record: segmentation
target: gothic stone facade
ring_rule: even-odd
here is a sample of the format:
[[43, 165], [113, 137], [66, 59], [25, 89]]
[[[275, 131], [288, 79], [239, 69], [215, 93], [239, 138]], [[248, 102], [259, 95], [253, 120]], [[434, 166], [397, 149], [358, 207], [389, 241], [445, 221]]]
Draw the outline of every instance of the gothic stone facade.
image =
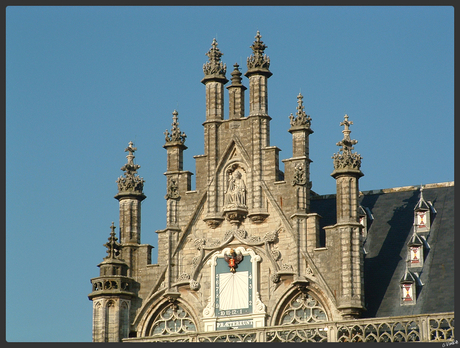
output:
[[270, 61], [264, 51], [267, 47], [257, 32], [245, 75], [249, 81], [249, 113], [244, 110], [245, 87], [237, 63], [231, 74], [231, 83], [228, 87], [229, 119], [224, 119], [224, 85], [228, 82], [220, 51], [215, 39], [207, 55], [210, 59], [203, 65], [206, 96], [206, 112], [204, 124], [204, 154], [196, 156], [196, 189], [191, 189], [191, 172], [182, 169], [186, 135], [179, 129], [178, 112], [174, 111], [171, 131], [165, 131], [165, 148], [167, 152], [166, 190], [165, 201], [167, 207], [166, 228], [158, 231], [158, 259], [156, 265], [151, 263], [151, 245], [141, 244], [141, 201], [146, 198], [143, 192], [144, 180], [137, 175], [139, 166], [133, 163], [135, 148], [131, 142], [126, 149], [128, 161], [122, 168], [124, 175], [118, 179], [119, 223], [119, 240], [115, 235], [115, 225], [106, 246], [108, 255], [99, 266], [100, 276], [91, 280], [93, 288], [89, 297], [93, 302], [93, 341], [116, 341], [199, 332], [345, 320], [360, 317], [365, 308], [363, 273], [363, 225], [359, 219], [359, 185], [361, 156], [352, 150], [357, 141], [350, 138], [350, 122], [345, 114], [343, 122], [343, 139], [337, 143], [339, 150], [333, 157], [334, 170], [331, 175], [337, 181], [336, 220], [330, 225], [320, 227], [321, 215], [310, 210], [311, 195], [309, 137], [312, 133], [310, 116], [305, 113], [301, 94], [297, 97], [296, 115], [291, 114], [289, 131], [292, 135], [292, 157], [284, 160], [284, 173], [279, 168], [279, 148], [270, 144], [270, 117], [268, 113], [268, 80], [272, 74], [269, 69]]

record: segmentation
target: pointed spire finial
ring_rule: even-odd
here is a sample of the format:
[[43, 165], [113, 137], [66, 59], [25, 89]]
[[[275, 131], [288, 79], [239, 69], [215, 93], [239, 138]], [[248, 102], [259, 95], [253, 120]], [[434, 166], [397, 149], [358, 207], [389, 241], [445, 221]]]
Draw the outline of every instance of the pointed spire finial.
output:
[[304, 108], [303, 101], [303, 97], [301, 93], [297, 96], [297, 106], [296, 108], [297, 110], [295, 118], [292, 113], [291, 113], [289, 117], [290, 119], [290, 123], [292, 127], [301, 127], [310, 128], [311, 124], [311, 117], [305, 113]]
[[[128, 161], [128, 165], [135, 166], [133, 162], [134, 157], [135, 159], [134, 152], [138, 149], [134, 147], [133, 148], [133, 143], [134, 142], [130, 141], [127, 148], [126, 147], [125, 152], [129, 152], [128, 156], [127, 157]], [[138, 168], [140, 167], [139, 165]]]
[[181, 133], [179, 126], [178, 118], [178, 114], [177, 110], [174, 110], [172, 114], [173, 114], [173, 120], [171, 132], [170, 134], [168, 130], [164, 131], [166, 143], [176, 143], [180, 145], [184, 144], [186, 138], [186, 134], [183, 132]]
[[112, 222], [111, 229], [110, 237], [108, 238], [108, 242], [103, 245], [107, 248], [107, 252], [108, 256], [103, 259], [111, 259], [118, 258], [121, 249], [121, 245], [117, 242], [118, 238], [116, 236], [114, 222]]
[[264, 51], [267, 47], [261, 40], [261, 36], [258, 30], [255, 39], [256, 39], [250, 47], [253, 51], [253, 55], [247, 58], [247, 65], [248, 69], [260, 68], [268, 71], [270, 64], [270, 58], [265, 54], [264, 56]]
[[121, 169], [124, 173], [124, 177], [120, 176], [117, 180], [118, 187], [119, 193], [129, 191], [140, 193], [142, 193], [144, 180], [137, 175], [137, 171], [141, 166], [137, 164], [134, 164], [133, 159], [135, 158], [134, 153], [137, 149], [137, 148], [133, 146], [133, 142], [131, 140], [125, 150], [129, 154], [125, 157], [129, 160]]
[[423, 196], [423, 194], [424, 188], [422, 184], [420, 188], [420, 193], [419, 200], [414, 209], [415, 210], [430, 210], [430, 206], [425, 200]]
[[344, 126], [344, 130], [341, 130], [345, 137], [339, 142], [335, 145], [342, 147], [337, 154], [332, 157], [334, 160], [334, 169], [353, 169], [358, 170], [360, 169], [362, 157], [357, 153], [351, 151], [355, 148], [352, 146], [359, 142], [356, 140], [352, 140], [350, 137], [351, 130], [348, 127], [354, 123], [348, 120], [349, 116], [345, 113], [344, 120], [340, 124], [340, 126]]
[[221, 60], [223, 53], [219, 50], [217, 41], [214, 37], [210, 50], [206, 54], [210, 60], [203, 65], [203, 70], [205, 75], [217, 75], [221, 77], [225, 78], [226, 68], [226, 64], [222, 63]]
[[233, 86], [234, 85], [241, 85], [242, 80], [241, 75], [242, 77], [242, 73], [240, 72], [238, 63], [236, 63], [233, 65], [234, 69], [231, 74], [232, 76], [231, 81]]

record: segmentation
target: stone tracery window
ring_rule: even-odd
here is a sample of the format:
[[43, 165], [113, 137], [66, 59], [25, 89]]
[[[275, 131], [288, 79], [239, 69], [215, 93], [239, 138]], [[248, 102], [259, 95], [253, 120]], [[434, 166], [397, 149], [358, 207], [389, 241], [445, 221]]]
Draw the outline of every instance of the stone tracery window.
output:
[[165, 307], [161, 310], [154, 320], [150, 330], [150, 335], [159, 335], [180, 334], [184, 334], [196, 331], [196, 326], [193, 320], [190, 315], [183, 307], [176, 303], [170, 303]]
[[285, 307], [281, 315], [280, 325], [286, 325], [302, 323], [314, 323], [318, 322], [327, 321], [327, 316], [325, 311], [323, 307], [320, 302], [315, 299], [309, 294], [303, 293], [299, 293], [290, 300]]

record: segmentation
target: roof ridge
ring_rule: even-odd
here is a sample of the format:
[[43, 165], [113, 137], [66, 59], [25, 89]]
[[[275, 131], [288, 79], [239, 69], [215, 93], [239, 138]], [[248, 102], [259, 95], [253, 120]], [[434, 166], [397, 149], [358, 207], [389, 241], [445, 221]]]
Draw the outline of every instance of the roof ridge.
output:
[[[449, 182], [435, 183], [420, 185], [415, 185], [398, 187], [382, 189], [371, 190], [365, 191], [360, 191], [359, 194], [361, 196], [365, 195], [378, 194], [386, 193], [401, 192], [406, 191], [419, 190], [422, 185], [424, 189], [428, 189], [454, 186], [454, 181], [447, 181]], [[311, 198], [312, 200], [321, 199], [327, 199], [332, 198], [336, 196], [336, 194], [328, 194], [322, 195], [316, 194], [318, 195], [312, 195]]]

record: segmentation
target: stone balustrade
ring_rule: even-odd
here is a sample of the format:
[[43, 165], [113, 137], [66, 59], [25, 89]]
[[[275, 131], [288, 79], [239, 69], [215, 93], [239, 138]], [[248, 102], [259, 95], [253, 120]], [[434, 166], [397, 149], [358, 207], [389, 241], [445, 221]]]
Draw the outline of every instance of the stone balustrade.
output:
[[123, 339], [127, 342], [408, 342], [412, 341], [427, 342], [439, 342], [454, 341], [454, 312], [429, 314], [394, 317], [371, 318], [333, 322], [323, 322], [312, 324], [301, 324], [269, 327], [194, 333], [183, 335], [155, 336]]

